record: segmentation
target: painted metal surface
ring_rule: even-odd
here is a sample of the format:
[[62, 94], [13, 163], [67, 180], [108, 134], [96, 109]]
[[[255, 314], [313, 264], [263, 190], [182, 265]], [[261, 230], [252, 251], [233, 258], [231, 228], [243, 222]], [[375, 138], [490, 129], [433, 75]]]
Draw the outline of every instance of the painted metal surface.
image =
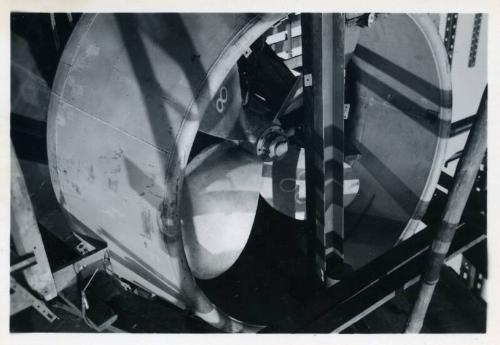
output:
[[217, 95], [208, 107], [203, 120], [200, 124], [199, 130], [210, 135], [225, 139], [240, 140], [246, 140], [254, 128], [247, 126], [248, 122], [248, 117], [246, 112], [243, 108], [243, 102], [240, 87], [240, 77], [236, 65], [229, 73], [215, 94]]
[[305, 136], [305, 161], [307, 174], [306, 187], [306, 216], [310, 225], [314, 230], [314, 252], [316, 272], [320, 280], [326, 282], [326, 270], [344, 261], [343, 241], [344, 237], [344, 216], [343, 197], [344, 127], [345, 51], [344, 47], [345, 33], [345, 14], [304, 14], [302, 18], [303, 42], [303, 65], [304, 81], [309, 74], [312, 79], [310, 83], [304, 82], [304, 96]]
[[[358, 266], [392, 246], [396, 240], [409, 237], [424, 226], [419, 220], [425, 209], [435, 187], [437, 175], [443, 164], [443, 151], [448, 137], [450, 106], [450, 81], [449, 68], [445, 60], [446, 52], [433, 24], [427, 15], [380, 15], [370, 28], [347, 27], [345, 49], [347, 69], [346, 74], [348, 85], [346, 102], [349, 106], [346, 145], [365, 146], [360, 152], [364, 171], [360, 187], [363, 199], [353, 203], [353, 207], [348, 208], [347, 227], [349, 246], [349, 256]], [[289, 165], [295, 152], [292, 148], [287, 159], [271, 163], [281, 168], [275, 169], [264, 165], [263, 197], [279, 211], [293, 217], [295, 208], [300, 211], [294, 215], [298, 219], [305, 219], [299, 212], [305, 210], [304, 201], [299, 198], [306, 192], [298, 170], [296, 176], [293, 169], [280, 171]], [[344, 176], [344, 185], [353, 178], [357, 180], [362, 165], [355, 162], [356, 168], [351, 169], [348, 176]], [[358, 253], [360, 248], [369, 254], [365, 260]], [[366, 148], [375, 149], [370, 158]], [[373, 251], [367, 247], [372, 245], [380, 249]], [[302, 101], [302, 89], [296, 99]], [[270, 176], [276, 178], [271, 187]], [[289, 183], [293, 177], [297, 179], [295, 184]], [[356, 47], [361, 36], [362, 46]], [[395, 207], [395, 215], [389, 210]], [[428, 132], [420, 134], [422, 128]], [[299, 199], [295, 197], [297, 188]]]
[[[444, 160], [451, 115], [451, 80], [446, 51], [435, 27], [427, 15], [381, 14], [372, 26], [361, 30], [359, 42], [347, 71], [348, 102], [351, 106], [346, 140], [351, 142], [361, 155], [360, 159], [353, 163], [353, 171], [360, 180], [360, 193], [346, 211], [346, 230], [349, 240], [345, 245], [346, 256], [350, 256], [352, 265], [359, 267], [393, 245], [399, 238], [415, 232], [433, 194]], [[364, 256], [356, 255], [362, 251]]]
[[[264, 162], [262, 173], [263, 180], [260, 193], [267, 203], [275, 209], [286, 216], [300, 220], [306, 220], [305, 208], [306, 202], [306, 179], [305, 150], [292, 145], [283, 159], [270, 162]], [[347, 163], [343, 162], [344, 177], [343, 186], [343, 203], [344, 207], [348, 206], [355, 198], [360, 188], [360, 183], [352, 171], [352, 167]]]
[[257, 210], [261, 181], [262, 161], [238, 146], [229, 142], [225, 142], [208, 147], [196, 156], [187, 166], [185, 182], [181, 207], [184, 247], [189, 265], [196, 278], [203, 279], [210, 279], [218, 276], [229, 269], [239, 257], [245, 246], [249, 237]]
[[181, 307], [192, 309], [200, 318], [225, 331], [250, 331], [258, 328], [232, 319], [211, 303], [197, 285], [186, 260], [180, 223], [181, 192], [185, 167], [200, 121], [232, 67], [249, 46], [283, 15], [219, 14], [200, 14], [104, 14], [83, 16], [68, 43], [57, 72], [49, 110], [48, 125], [49, 164], [55, 192], [62, 206], [81, 226], [99, 235], [109, 244], [114, 272]]
[[[476, 15], [469, 13], [461, 13], [458, 18], [453, 63], [451, 67], [451, 72], [453, 88], [453, 107], [452, 120], [454, 123], [477, 113], [480, 99], [487, 82], [487, 58], [488, 22], [489, 18], [487, 14], [482, 14], [481, 19], [480, 29], [477, 37], [475, 57], [475, 62], [473, 66], [469, 66], [470, 55], [472, 48], [471, 43], [471, 39], [474, 35], [475, 23]], [[446, 155], [448, 159], [458, 151], [462, 150], [468, 137], [468, 131], [467, 131], [458, 136], [450, 138]], [[457, 160], [448, 165], [444, 171], [453, 177], [457, 164]]]
[[[56, 195], [63, 208], [75, 221], [75, 230], [94, 232], [109, 244], [114, 272], [182, 308], [190, 308], [202, 319], [225, 331], [251, 331], [260, 328], [233, 319], [214, 306], [197, 286], [187, 260], [181, 230], [181, 216], [185, 195], [181, 199], [184, 173], [192, 144], [202, 118], [209, 109], [216, 111], [229, 104], [222, 88], [237, 61], [254, 41], [283, 16], [279, 14], [263, 15], [237, 14], [101, 14], [82, 17], [63, 55], [54, 84], [48, 119], [48, 144], [51, 175]], [[355, 199], [350, 208], [353, 214], [362, 214], [369, 203], [369, 214], [395, 219], [400, 223], [396, 238], [416, 208], [421, 212], [434, 187], [449, 119], [449, 79], [445, 50], [426, 16], [388, 15], [360, 32], [362, 47], [353, 54], [355, 102], [351, 102], [351, 118], [358, 118], [353, 135], [364, 157], [352, 166], [355, 174], [361, 176], [361, 199]], [[417, 107], [398, 107], [402, 98]], [[351, 249], [354, 256], [367, 248], [358, 246]], [[370, 199], [375, 192], [378, 199]]]

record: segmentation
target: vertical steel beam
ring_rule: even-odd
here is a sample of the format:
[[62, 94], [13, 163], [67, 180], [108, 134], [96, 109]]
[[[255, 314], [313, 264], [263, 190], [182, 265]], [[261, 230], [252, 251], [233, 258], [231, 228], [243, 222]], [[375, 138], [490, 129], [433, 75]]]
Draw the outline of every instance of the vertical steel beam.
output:
[[307, 180], [306, 184], [307, 218], [314, 230], [315, 235], [314, 246], [316, 272], [321, 280], [325, 282], [327, 269], [343, 262], [343, 171], [344, 149], [343, 126], [344, 92], [344, 43], [345, 21], [344, 14], [303, 14], [302, 19], [304, 104], [306, 121], [306, 168]]

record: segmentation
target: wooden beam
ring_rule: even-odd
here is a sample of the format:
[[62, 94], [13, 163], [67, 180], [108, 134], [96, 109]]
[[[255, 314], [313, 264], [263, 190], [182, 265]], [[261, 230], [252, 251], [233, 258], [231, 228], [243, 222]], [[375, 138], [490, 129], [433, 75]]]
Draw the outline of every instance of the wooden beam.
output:
[[428, 307], [430, 303], [436, 285], [439, 280], [440, 271], [447, 253], [455, 234], [458, 224], [462, 217], [463, 212], [476, 178], [477, 173], [485, 155], [487, 143], [486, 137], [487, 119], [487, 87], [483, 94], [479, 108], [477, 119], [470, 133], [466, 143], [462, 157], [457, 168], [452, 189], [449, 195], [442, 220], [438, 231], [432, 243], [432, 250], [429, 256], [421, 281], [419, 293], [416, 300], [409, 318], [405, 332], [408, 333], [419, 333], [422, 327]]

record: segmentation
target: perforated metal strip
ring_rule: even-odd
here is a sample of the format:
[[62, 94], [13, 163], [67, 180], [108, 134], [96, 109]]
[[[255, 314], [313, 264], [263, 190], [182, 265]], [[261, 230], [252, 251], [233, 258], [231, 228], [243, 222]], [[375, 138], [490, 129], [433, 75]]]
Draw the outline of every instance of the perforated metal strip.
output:
[[475, 14], [471, 41], [470, 50], [469, 56], [468, 67], [471, 68], [475, 66], [478, 47], [479, 41], [480, 32], [482, 20], [482, 14], [478, 13], [480, 14]]
[[447, 14], [445, 31], [444, 38], [444, 44], [448, 54], [448, 58], [450, 63], [451, 64], [453, 56], [455, 37], [457, 24], [458, 22], [458, 14], [456, 13], [450, 13], [448, 14]]
[[35, 297], [27, 290], [19, 284], [17, 282], [12, 276], [10, 281], [11, 297], [11, 316], [25, 309], [30, 306], [34, 307], [39, 313], [51, 323], [59, 318], [48, 308], [44, 302]]

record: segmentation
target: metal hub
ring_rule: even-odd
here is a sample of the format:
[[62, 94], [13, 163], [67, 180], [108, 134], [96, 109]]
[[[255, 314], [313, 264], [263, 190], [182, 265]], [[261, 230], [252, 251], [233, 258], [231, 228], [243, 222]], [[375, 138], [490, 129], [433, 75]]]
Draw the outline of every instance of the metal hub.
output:
[[257, 142], [256, 147], [256, 152], [259, 157], [265, 161], [275, 160], [279, 160], [287, 153], [288, 149], [288, 140], [283, 130], [280, 126], [276, 125], [272, 125], [265, 130], [260, 136]]

